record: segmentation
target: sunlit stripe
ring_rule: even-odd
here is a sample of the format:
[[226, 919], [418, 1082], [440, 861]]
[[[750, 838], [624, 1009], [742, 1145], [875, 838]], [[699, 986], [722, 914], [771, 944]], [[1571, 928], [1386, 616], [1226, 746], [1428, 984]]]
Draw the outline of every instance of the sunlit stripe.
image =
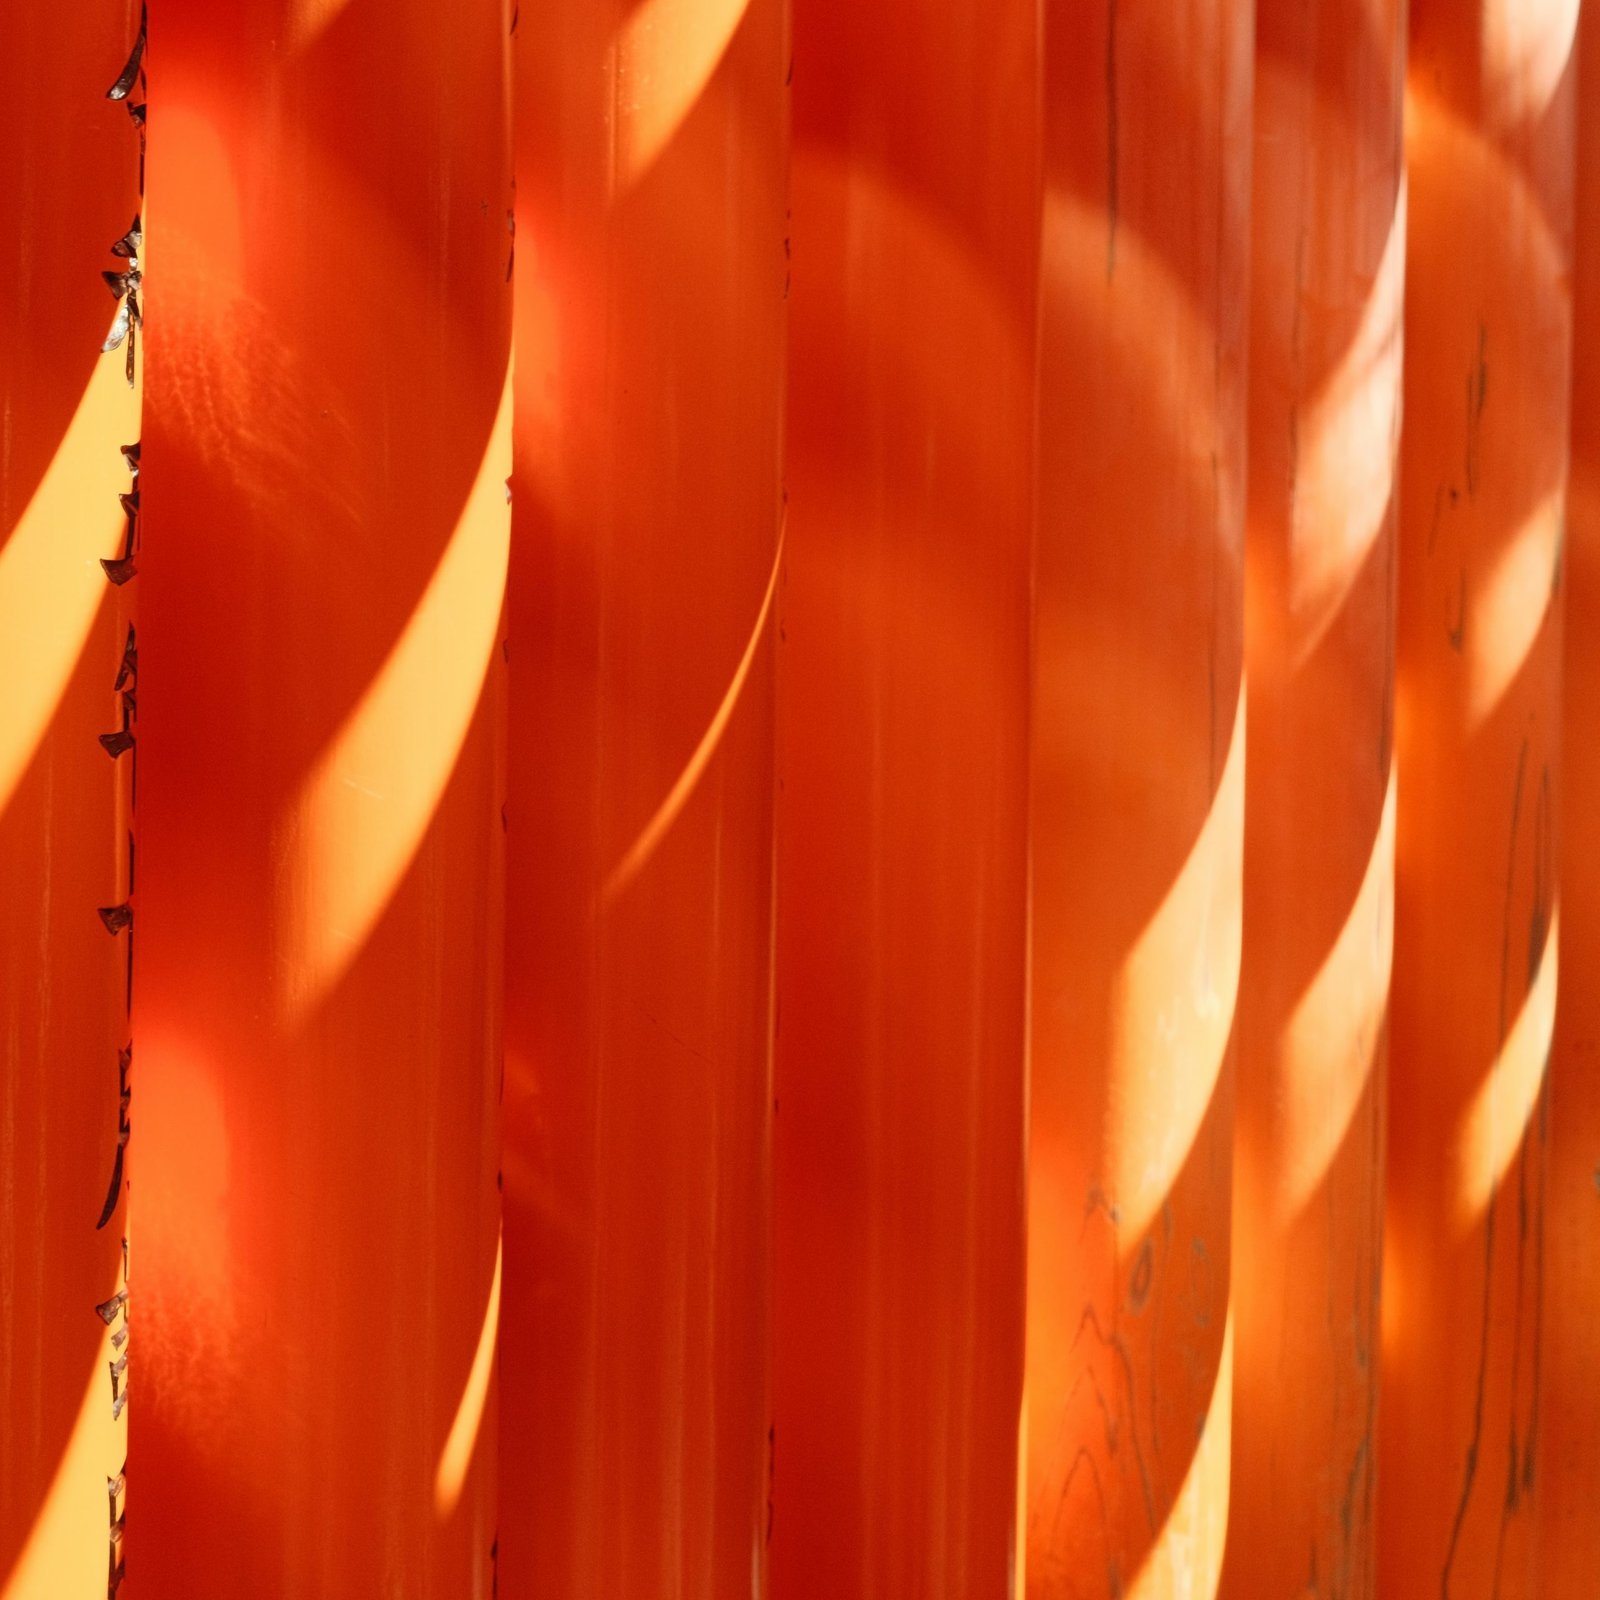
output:
[[291, 0], [285, 21], [286, 45], [290, 51], [302, 50], [313, 44], [351, 5], [352, 0]]
[[1580, 0], [1494, 0], [1482, 7], [1480, 59], [1486, 80], [1482, 91], [1487, 121], [1497, 128], [1536, 121], [1548, 111], [1574, 56]]
[[435, 1515], [441, 1521], [451, 1516], [459, 1502], [475, 1454], [486, 1410], [497, 1349], [501, 1294], [503, 1243], [497, 1243], [494, 1271], [478, 1342], [453, 1424], [442, 1449], [435, 1477], [434, 1498]]
[[1456, 1145], [1455, 1221], [1464, 1230], [1478, 1226], [1492, 1192], [1505, 1180], [1533, 1117], [1548, 1067], [1553, 1034], [1559, 965], [1559, 911], [1554, 909], [1547, 929], [1537, 974], [1497, 1056], [1483, 1078], [1461, 1122]]
[[1340, 360], [1299, 412], [1295, 479], [1291, 607], [1295, 621], [1295, 666], [1311, 658], [1342, 611], [1382, 532], [1394, 501], [1399, 433], [1407, 211], [1404, 187], [1397, 197], [1382, 257], [1352, 339]]
[[105, 1482], [123, 1464], [127, 1421], [112, 1422], [103, 1351], [96, 1351], [71, 1432], [59, 1447], [58, 1464], [18, 1558], [0, 1584], [0, 1600], [46, 1600], [105, 1592], [107, 1583], [110, 1517]]
[[1210, 1403], [1185, 1476], [1165, 1523], [1126, 1592], [1127, 1600], [1217, 1600], [1227, 1540], [1232, 1432], [1234, 1318], [1230, 1303]]
[[1280, 1047], [1287, 1068], [1273, 1156], [1286, 1161], [1276, 1199], [1285, 1217], [1294, 1215], [1317, 1194], [1365, 1096], [1381, 1043], [1387, 1010], [1393, 953], [1393, 892], [1396, 797], [1395, 769], [1391, 766], [1384, 804], [1362, 880], [1338, 935], [1285, 1025]]
[[764, 636], [775, 595], [782, 561], [783, 539], [781, 532], [768, 583], [747, 645], [723, 697], [704, 734], [662, 802], [607, 879], [602, 898], [605, 904], [621, 894], [641, 871], [689, 801], [716, 752], [737, 705]]
[[1491, 715], [1527, 661], [1546, 627], [1554, 599], [1556, 563], [1560, 543], [1563, 496], [1560, 487], [1550, 490], [1496, 554], [1491, 572], [1460, 594], [1463, 652], [1470, 676], [1469, 725], [1478, 727]]
[[467, 737], [499, 633], [509, 553], [509, 516], [505, 492], [511, 464], [512, 389], [508, 370], [488, 447], [453, 534], [425, 592], [373, 682], [301, 786], [277, 831], [283, 859], [280, 912], [283, 942], [278, 967], [281, 1010], [292, 1021], [301, 1019], [322, 1000], [363, 948], [423, 842]]
[[[126, 520], [117, 497], [132, 487], [120, 446], [138, 439], [138, 398], [126, 385], [122, 355], [118, 351], [97, 362], [75, 412], [40, 483], [0, 551], [0, 668], [7, 684], [5, 714], [0, 719], [0, 814], [8, 806], [57, 710], [90, 635], [97, 611], [110, 586], [99, 560], [119, 554]], [[106, 732], [112, 729], [110, 688], [123, 641], [115, 640], [106, 657]]]
[[1181, 870], [1124, 961], [1114, 996], [1112, 1058], [1119, 1063], [1117, 1088], [1108, 1112], [1105, 1152], [1109, 1192], [1116, 1197], [1122, 1238], [1135, 1239], [1148, 1227], [1171, 1192], [1213, 1100], [1232, 1032], [1240, 963], [1243, 801], [1246, 693], [1241, 682], [1225, 765], [1207, 816]]
[[625, 189], [639, 180], [652, 166], [690, 113], [719, 66], [743, 19], [750, 0], [641, 0], [620, 29], [616, 43], [616, 132], [619, 185]]

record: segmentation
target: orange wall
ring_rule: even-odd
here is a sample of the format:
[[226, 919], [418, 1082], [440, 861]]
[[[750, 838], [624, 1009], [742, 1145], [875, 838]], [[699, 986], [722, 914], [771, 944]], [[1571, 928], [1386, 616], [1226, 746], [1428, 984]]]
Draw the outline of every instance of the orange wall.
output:
[[781, 500], [787, 44], [780, 0], [556, 0], [522, 8], [517, 45], [518, 162], [516, 515], [512, 586], [504, 1379], [501, 1596], [667, 1596], [711, 1600], [748, 1592], [764, 1563], [768, 1517], [774, 662]]
[[1034, 791], [1034, 915], [1027, 1390], [1026, 1591], [1037, 1598], [1206, 1594], [1220, 1567], [1228, 1508], [1233, 1031], [1239, 958], [1245, 719], [1241, 677], [1251, 32], [1249, 4], [1110, 5], [1054, 0], [1044, 12], [1047, 38]]
[[120, 1478], [127, 1453], [129, 1332], [119, 1295], [126, 1287], [128, 1105], [121, 1092], [132, 1083], [128, 1001], [133, 932], [122, 909], [132, 903], [131, 795], [134, 747], [117, 735], [134, 727], [127, 662], [137, 589], [126, 567], [102, 568], [125, 557], [131, 517], [119, 498], [136, 490], [122, 446], [138, 446], [141, 361], [130, 383], [126, 347], [102, 352], [118, 308], [100, 273], [128, 271], [134, 259], [111, 254], [139, 212], [139, 137], [125, 98], [109, 99], [139, 35], [139, 8], [126, 0], [87, 0], [67, 8], [13, 5], [5, 17], [11, 123], [0, 178], [8, 266], [0, 310], [0, 720], [0, 1596], [5, 1600], [102, 1600], [122, 1566], [115, 1529], [129, 1502]]
[[1397, 897], [1379, 1448], [1379, 1583], [1384, 1594], [1442, 1593], [1442, 1600], [1535, 1595], [1541, 1318], [1549, 1118], [1546, 1074], [1556, 982], [1561, 545], [1567, 465], [1574, 92], [1565, 45], [1573, 9], [1563, 0], [1413, 0], [1407, 94], [1409, 205], [1397, 697]]
[[1374, 1594], [1377, 1400], [1387, 1012], [1393, 937], [1394, 812], [1393, 687], [1405, 226], [1401, 126], [1406, 7], [1395, 0], [1261, 0], [1257, 12], [1246, 629], [1249, 725], [1234, 1226], [1236, 1357], [1229, 1549], [1223, 1594], [1243, 1600], [1319, 1588], [1351, 1599]]
[[789, 537], [780, 658], [776, 1423], [772, 1593], [780, 1600], [898, 1600], [945, 1593], [983, 1600], [1009, 1592], [1021, 1354], [1026, 759], [1032, 376], [1037, 219], [1037, 61], [1033, 6], [1025, 1], [796, 0]]
[[1600, 965], [1600, 869], [1594, 853], [1600, 820], [1600, 552], [1600, 94], [1600, 15], [1591, 4], [1580, 22], [1574, 364], [1570, 492], [1562, 565], [1565, 617], [1560, 861], [1562, 981], [1556, 1013], [1550, 1096], [1542, 1412], [1538, 1440], [1541, 1594], [1548, 1600], [1579, 1600], [1590, 1592], [1600, 1560], [1600, 1390], [1596, 1389], [1595, 1330], [1600, 1321], [1600, 1090], [1594, 1071], [1600, 1046]]
[[140, 633], [148, 741], [140, 800], [142, 1151], [134, 1204], [143, 1411], [136, 1428], [138, 1591], [152, 1600], [210, 1600], [243, 1572], [262, 1595], [437, 1600], [490, 1594], [495, 1528], [495, 1329], [503, 767], [503, 600], [509, 529], [508, 8], [493, 0], [453, 5], [448, 28], [426, 0], [352, 0], [341, 7], [272, 0], [164, 0], [152, 40], [163, 109], [151, 136], [152, 292], [146, 610]]

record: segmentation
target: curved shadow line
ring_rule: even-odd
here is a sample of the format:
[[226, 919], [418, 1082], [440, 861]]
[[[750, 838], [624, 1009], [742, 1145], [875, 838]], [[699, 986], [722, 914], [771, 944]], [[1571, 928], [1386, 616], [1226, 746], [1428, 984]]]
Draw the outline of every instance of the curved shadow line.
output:
[[601, 892], [601, 904], [608, 905], [621, 895], [638, 876], [686, 806], [719, 747], [755, 661], [771, 612], [782, 564], [786, 524], [779, 535], [767, 586], [749, 639], [726, 690], [701, 739], [656, 810], [608, 876]]

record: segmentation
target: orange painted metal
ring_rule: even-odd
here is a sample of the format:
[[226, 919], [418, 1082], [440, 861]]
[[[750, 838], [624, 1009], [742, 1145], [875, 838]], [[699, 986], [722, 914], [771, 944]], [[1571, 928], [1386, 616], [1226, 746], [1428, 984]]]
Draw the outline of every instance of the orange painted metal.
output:
[[1567, 465], [1575, 99], [1570, 57], [1576, 9], [1568, 0], [1414, 0], [1406, 97], [1409, 207], [1397, 703], [1397, 897], [1380, 1416], [1379, 1585], [1382, 1594], [1439, 1594], [1442, 1600], [1536, 1595], [1539, 1418], [1549, 1110], [1546, 1075], [1556, 990], [1561, 544]]
[[152, 23], [161, 108], [151, 127], [152, 313], [141, 700], [140, 997], [141, 1164], [134, 1199], [142, 1408], [133, 1442], [140, 1514], [132, 1586], [152, 1600], [207, 1600], [240, 1583], [263, 1595], [388, 1600], [488, 1600], [493, 1588], [500, 1040], [504, 583], [510, 529], [508, 8], [494, 0], [439, 7], [425, 3], [164, 0]]
[[1387, 1011], [1393, 939], [1394, 791], [1392, 736], [1405, 211], [1401, 127], [1406, 8], [1396, 0], [1261, 0], [1257, 10], [1246, 627], [1249, 724], [1244, 942], [1241, 972], [1234, 1227], [1235, 1393], [1228, 1560], [1221, 1592], [1232, 1600], [1321, 1591], [1351, 1600], [1374, 1594], [1376, 1447]]
[[1035, 1597], [1207, 1595], [1217, 1584], [1228, 1513], [1233, 1029], [1240, 946], [1243, 798], [1242, 588], [1252, 6], [1239, 3], [1109, 4], [1057, 0], [1046, 6], [1046, 102], [1033, 846], [1034, 896], [1025, 1497], [1026, 1593]]
[[1022, 1344], [1028, 606], [1037, 240], [1038, 63], [1035, 7], [1026, 0], [796, 0], [789, 552], [781, 612], [776, 1437], [772, 1593], [781, 1600], [905, 1600], [941, 1593], [985, 1600], [1010, 1593]]
[[1600, 1388], [1596, 1381], [1596, 1330], [1600, 1325], [1600, 961], [1600, 860], [1595, 849], [1600, 823], [1600, 439], [1600, 93], [1600, 9], [1585, 7], [1579, 22], [1574, 333], [1570, 482], [1562, 577], [1565, 600], [1562, 700], [1563, 734], [1559, 840], [1562, 978], [1557, 999], [1550, 1091], [1542, 1413], [1536, 1466], [1541, 1534], [1539, 1581], [1543, 1600], [1583, 1600], [1600, 1566]]
[[137, 535], [139, 397], [131, 328], [118, 322], [139, 300], [140, 127], [128, 109], [143, 102], [140, 9], [128, 0], [88, 0], [66, 9], [24, 4], [7, 8], [8, 134], [0, 185], [8, 267], [0, 308], [0, 735], [0, 1596], [5, 1600], [100, 1600], [121, 1588], [129, 1363], [126, 1151], [129, 1125], [134, 657], [132, 547]]
[[516, 519], [513, 564], [503, 1377], [501, 1600], [550, 1595], [705, 1600], [762, 1592], [768, 1526], [774, 664], [780, 535], [787, 137], [785, 8], [780, 0], [557, 0], [522, 9], [517, 46], [518, 137]]

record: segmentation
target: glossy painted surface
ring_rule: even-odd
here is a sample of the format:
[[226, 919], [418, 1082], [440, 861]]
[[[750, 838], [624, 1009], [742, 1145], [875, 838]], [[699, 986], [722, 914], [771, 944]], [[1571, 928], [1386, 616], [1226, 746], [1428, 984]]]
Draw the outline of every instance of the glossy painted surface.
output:
[[1413, 0], [1407, 87], [1409, 206], [1396, 744], [1400, 776], [1379, 1469], [1379, 1587], [1384, 1594], [1439, 1594], [1442, 1600], [1535, 1595], [1542, 1316], [1548, 1123], [1546, 1072], [1556, 990], [1561, 542], [1566, 476], [1571, 303], [1570, 244], [1573, 166], [1573, 0]]
[[1027, 1361], [1026, 1592], [1033, 1597], [1212, 1595], [1222, 1555], [1228, 1507], [1233, 1026], [1239, 962], [1245, 718], [1241, 663], [1252, 6], [1245, 3], [1137, 5], [1055, 0], [1044, 9], [1047, 44], [1033, 848], [1035, 858]]
[[1260, 0], [1257, 4], [1246, 634], [1249, 719], [1244, 943], [1240, 987], [1234, 1231], [1235, 1395], [1228, 1562], [1222, 1592], [1232, 1600], [1322, 1591], [1351, 1600], [1374, 1595], [1377, 1397], [1387, 1013], [1393, 938], [1394, 770], [1392, 751], [1397, 497], [1405, 240], [1401, 124], [1406, 7], [1397, 0]]
[[493, 1586], [503, 755], [503, 611], [510, 474], [508, 8], [489, 0], [453, 5], [448, 28], [422, 0], [351, 0], [344, 5], [165, 0], [152, 26], [161, 100], [150, 149], [152, 299], [142, 649], [140, 1041], [142, 1166], [134, 1198], [142, 1410], [133, 1441], [140, 1504], [130, 1587], [153, 1600], [207, 1600], [243, 1582], [262, 1595], [381, 1600], [488, 1600]]
[[111, 253], [139, 212], [139, 137], [125, 97], [109, 98], [140, 33], [137, 3], [88, 0], [67, 9], [20, 3], [5, 10], [10, 130], [0, 176], [5, 292], [0, 298], [0, 929], [0, 1596], [7, 1600], [100, 1600], [116, 1588], [127, 1441], [128, 1327], [119, 1295], [126, 1286], [126, 1150], [131, 932], [117, 909], [131, 902], [131, 744], [122, 743], [124, 667], [137, 585], [111, 582], [100, 561], [122, 559], [131, 519], [119, 497], [135, 490], [122, 446], [138, 444], [139, 392], [127, 375], [126, 348], [103, 352], [118, 307], [100, 276], [133, 265]]
[[781, 607], [776, 1449], [773, 1592], [781, 1600], [904, 1600], [945, 1592], [985, 1600], [1009, 1593], [1021, 1352], [1026, 750], [1029, 532], [1037, 201], [1037, 64], [1034, 7], [1025, 1], [797, 0], [795, 11], [794, 273], [788, 565]]
[[777, 0], [554, 0], [522, 10], [517, 41], [518, 182], [516, 519], [512, 577], [510, 825], [501, 1597], [626, 1596], [633, 1600], [715, 1600], [762, 1591], [768, 1525], [774, 662], [780, 529], [787, 124], [785, 7]]
[[1544, 1325], [1543, 1409], [1538, 1441], [1541, 1594], [1545, 1600], [1581, 1600], [1592, 1591], [1600, 1559], [1600, 1386], [1596, 1380], [1596, 1330], [1600, 1325], [1600, 894], [1600, 538], [1600, 92], [1600, 7], [1585, 9], [1579, 27], [1573, 388], [1570, 481], [1562, 576], [1565, 599], [1562, 699], [1563, 733], [1559, 842], [1562, 968], [1551, 1069]]

